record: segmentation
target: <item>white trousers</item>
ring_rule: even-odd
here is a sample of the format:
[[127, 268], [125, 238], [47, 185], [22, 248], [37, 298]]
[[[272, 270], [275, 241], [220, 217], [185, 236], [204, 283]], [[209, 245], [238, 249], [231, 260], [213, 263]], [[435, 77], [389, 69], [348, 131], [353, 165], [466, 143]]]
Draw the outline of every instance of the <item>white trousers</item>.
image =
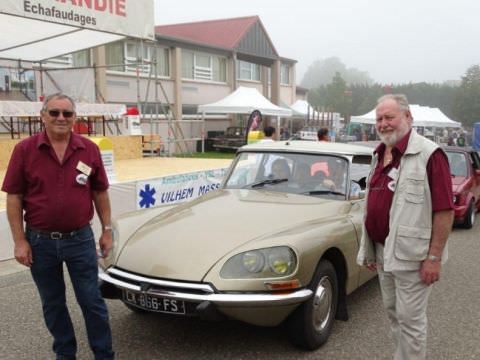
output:
[[383, 245], [376, 244], [376, 254], [378, 269], [378, 273], [382, 297], [384, 306], [391, 324], [391, 329], [395, 345], [394, 360], [422, 360], [426, 358], [427, 335], [427, 316], [426, 314], [429, 295], [431, 291], [431, 287], [423, 283], [420, 278], [419, 270], [409, 271], [399, 271], [385, 272], [383, 269]]

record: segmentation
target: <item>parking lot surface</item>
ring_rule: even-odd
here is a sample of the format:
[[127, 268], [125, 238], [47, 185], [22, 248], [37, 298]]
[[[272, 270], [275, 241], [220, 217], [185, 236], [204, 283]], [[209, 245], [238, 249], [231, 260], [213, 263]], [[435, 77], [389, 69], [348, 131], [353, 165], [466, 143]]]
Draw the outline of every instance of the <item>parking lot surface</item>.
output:
[[[348, 297], [350, 320], [346, 322], [336, 322], [331, 337], [326, 345], [314, 352], [301, 351], [291, 345], [282, 326], [274, 328], [260, 328], [233, 321], [214, 323], [180, 317], [133, 313], [118, 301], [108, 301], [115, 348], [117, 359], [271, 359], [391, 359], [393, 348], [386, 317], [383, 311], [378, 283], [374, 279]], [[429, 305], [429, 329], [428, 360], [480, 359], [480, 289], [478, 277], [480, 273], [480, 221], [471, 230], [455, 229], [450, 237], [450, 260], [443, 269], [441, 281], [434, 285]], [[29, 273], [11, 262], [0, 262], [0, 359], [52, 359], [51, 340], [43, 322], [40, 301]], [[78, 359], [93, 359], [88, 346], [82, 316], [69, 286], [68, 299], [79, 345]]]

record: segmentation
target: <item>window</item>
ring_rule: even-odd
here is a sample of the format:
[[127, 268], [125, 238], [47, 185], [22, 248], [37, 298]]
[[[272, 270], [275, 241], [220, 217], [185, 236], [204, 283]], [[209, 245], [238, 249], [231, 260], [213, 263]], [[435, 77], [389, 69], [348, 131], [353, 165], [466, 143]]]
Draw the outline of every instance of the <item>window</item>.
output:
[[169, 49], [155, 46], [132, 42], [117, 42], [115, 43], [106, 45], [106, 59], [107, 65], [120, 65], [118, 66], [109, 67], [109, 70], [118, 71], [135, 74], [138, 66], [140, 74], [147, 75], [151, 73], [155, 76], [155, 68], [151, 68], [157, 60], [158, 76], [170, 76], [169, 57]]
[[281, 64], [280, 73], [280, 83], [285, 85], [289, 85], [290, 83], [290, 69], [289, 65], [285, 64]]
[[45, 62], [42, 65], [46, 67], [68, 67], [72, 66], [73, 63], [71, 54], [66, 54], [68, 55], [65, 55], [49, 59]]
[[243, 80], [260, 81], [260, 65], [244, 61], [239, 60], [237, 64], [237, 78]]
[[184, 50], [182, 53], [182, 77], [185, 79], [190, 79], [211, 81], [222, 82], [226, 82], [226, 58], [202, 53], [197, 53]]
[[107, 44], [105, 48], [106, 56], [106, 65], [110, 65], [107, 69], [110, 70], [123, 72], [126, 69], [122, 66], [115, 66], [111, 67], [111, 65], [116, 65], [120, 65], [124, 64], [124, 49], [123, 42], [114, 42], [116, 43]]
[[90, 50], [82, 50], [84, 51], [79, 51], [72, 54], [72, 58], [73, 66], [78, 67], [85, 67], [90, 66]]
[[222, 57], [218, 57], [214, 56], [215, 57], [212, 57], [213, 62], [212, 66], [213, 72], [213, 80], [219, 82], [226, 82], [226, 59]]

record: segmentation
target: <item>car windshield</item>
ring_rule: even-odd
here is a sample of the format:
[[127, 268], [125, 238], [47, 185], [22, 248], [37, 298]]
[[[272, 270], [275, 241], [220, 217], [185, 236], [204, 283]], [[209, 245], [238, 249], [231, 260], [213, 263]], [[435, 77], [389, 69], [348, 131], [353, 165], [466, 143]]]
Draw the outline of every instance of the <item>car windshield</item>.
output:
[[447, 152], [447, 155], [452, 176], [459, 177], [464, 177], [468, 176], [468, 172], [467, 161], [466, 157], [464, 153], [456, 152]]
[[355, 177], [349, 174], [349, 160], [343, 157], [323, 154], [313, 154], [262, 152], [242, 152], [237, 157], [233, 170], [225, 182], [225, 189], [262, 189], [272, 191], [318, 196], [336, 197], [345, 199], [349, 190], [348, 182], [349, 176], [354, 180], [358, 180], [368, 172], [368, 165], [356, 164]]

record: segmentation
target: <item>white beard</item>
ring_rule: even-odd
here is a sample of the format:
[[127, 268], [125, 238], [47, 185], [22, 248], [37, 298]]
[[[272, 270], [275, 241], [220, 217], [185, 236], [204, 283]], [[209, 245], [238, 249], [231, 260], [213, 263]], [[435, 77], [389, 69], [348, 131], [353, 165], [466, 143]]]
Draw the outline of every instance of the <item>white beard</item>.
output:
[[383, 133], [378, 133], [378, 135], [381, 141], [382, 142], [387, 146], [392, 147], [397, 143], [400, 137], [399, 137], [397, 132], [395, 130], [394, 132], [381, 134]]

